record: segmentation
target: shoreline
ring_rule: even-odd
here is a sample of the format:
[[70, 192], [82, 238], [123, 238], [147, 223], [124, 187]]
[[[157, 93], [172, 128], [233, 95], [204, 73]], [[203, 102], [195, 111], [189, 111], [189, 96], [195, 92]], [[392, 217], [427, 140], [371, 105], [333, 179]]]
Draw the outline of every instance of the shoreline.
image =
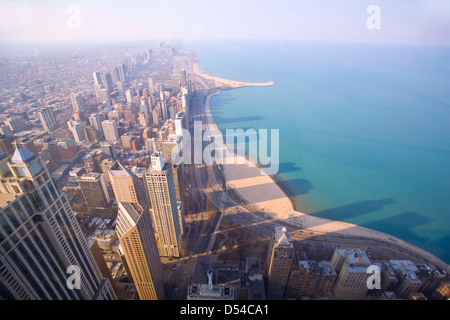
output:
[[195, 63], [193, 65], [193, 73], [207, 80], [212, 80], [223, 85], [229, 86], [227, 87], [230, 88], [247, 87], [258, 86], [271, 86], [275, 84], [275, 82], [271, 80], [265, 82], [259, 83], [249, 82], [245, 82], [233, 80], [217, 77], [204, 73], [199, 66]]
[[[311, 231], [323, 234], [334, 234], [346, 236], [364, 237], [394, 244], [413, 252], [426, 259], [445, 270], [450, 272], [450, 268], [448, 264], [433, 254], [423, 249], [390, 234], [350, 223], [312, 216], [295, 210], [294, 202], [291, 199], [272, 176], [260, 174], [261, 168], [258, 166], [249, 162], [245, 157], [245, 164], [236, 164], [237, 161], [232, 163], [225, 161], [222, 165], [226, 184], [239, 194], [242, 199], [259, 210], [268, 218], [274, 219], [300, 229], [307, 229]], [[206, 75], [194, 64], [194, 74], [207, 80], [213, 80], [217, 83], [221, 84], [226, 83], [234, 83], [235, 86], [226, 89], [248, 86], [263, 86], [272, 85], [275, 83], [267, 84], [270, 82], [260, 83], [249, 83], [230, 80], [212, 76]], [[211, 101], [213, 96], [221, 93], [223, 89], [215, 87], [216, 91], [208, 95], [205, 101], [205, 113], [209, 115], [213, 121], [212, 125], [217, 129], [219, 129], [211, 110]], [[235, 154], [235, 161], [239, 156]]]

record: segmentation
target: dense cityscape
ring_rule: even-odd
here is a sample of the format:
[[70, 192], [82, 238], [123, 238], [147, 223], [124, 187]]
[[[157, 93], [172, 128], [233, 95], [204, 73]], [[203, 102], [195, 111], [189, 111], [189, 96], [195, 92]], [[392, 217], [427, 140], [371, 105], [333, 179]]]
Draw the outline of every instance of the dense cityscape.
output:
[[[186, 131], [194, 134], [194, 121], [202, 121], [205, 131], [212, 122], [206, 101], [219, 91], [245, 85], [207, 77], [195, 68], [197, 55], [177, 42], [161, 42], [154, 46], [91, 46], [38, 51], [28, 54], [11, 51], [3, 55], [0, 64], [0, 171], [0, 299], [13, 300], [318, 300], [364, 299], [371, 300], [441, 300], [450, 298], [450, 282], [447, 265], [441, 261], [393, 240], [353, 234], [320, 232], [304, 227], [293, 219], [274, 220], [244, 198], [227, 179], [222, 164], [197, 164], [175, 163], [173, 156], [180, 146]], [[70, 282], [71, 275], [79, 275], [78, 281]], [[371, 283], [373, 275], [379, 275], [379, 279]]]

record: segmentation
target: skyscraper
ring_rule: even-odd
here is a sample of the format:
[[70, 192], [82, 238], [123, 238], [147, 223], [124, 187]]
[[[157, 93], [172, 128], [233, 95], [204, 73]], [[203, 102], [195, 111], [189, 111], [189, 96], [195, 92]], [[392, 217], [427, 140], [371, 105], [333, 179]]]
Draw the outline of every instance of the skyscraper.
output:
[[186, 71], [185, 69], [181, 69], [180, 72], [180, 84], [182, 87], [186, 86], [187, 82], [187, 78]]
[[49, 107], [42, 107], [38, 112], [39, 117], [44, 130], [48, 132], [53, 130], [57, 128], [57, 123], [53, 112], [53, 108]]
[[112, 143], [105, 143], [101, 144], [101, 150], [104, 157], [104, 158], [115, 159], [116, 159], [116, 152], [115, 145]]
[[184, 112], [180, 112], [176, 114], [175, 119], [175, 130], [176, 134], [178, 137], [182, 137], [183, 135], [183, 129], [187, 130], [186, 129], [185, 113]]
[[118, 65], [118, 69], [120, 78], [120, 81], [124, 81], [126, 80], [127, 72], [126, 65], [122, 63]]
[[293, 248], [293, 243], [290, 236], [287, 232], [286, 228], [276, 227], [275, 231], [270, 240], [268, 253], [266, 261], [266, 272], [268, 280], [268, 299], [281, 299], [283, 298], [292, 263], [294, 253]]
[[86, 111], [83, 98], [81, 94], [79, 93], [71, 93], [70, 96], [71, 102], [75, 113], [76, 112], [84, 112]]
[[105, 119], [105, 117], [103, 113], [94, 113], [89, 116], [89, 121], [90, 125], [94, 127], [98, 132], [99, 133], [99, 137], [102, 138], [104, 137], [104, 134], [102, 126], [102, 121], [106, 120]]
[[104, 88], [108, 90], [109, 93], [113, 92], [114, 89], [113, 84], [112, 78], [110, 73], [108, 72], [104, 74], [103, 73], [101, 77]]
[[98, 132], [93, 126], [89, 125], [83, 127], [84, 132], [85, 140], [87, 144], [91, 144], [98, 143], [100, 140], [100, 136]]
[[115, 197], [117, 202], [126, 202], [130, 203], [137, 204], [146, 210], [148, 210], [149, 206], [146, 196], [144, 187], [143, 180], [138, 177], [130, 171], [118, 161], [115, 161], [113, 165], [109, 168], [109, 174]]
[[102, 83], [101, 74], [98, 72], [93, 72], [94, 83], [97, 85], [102, 85]]
[[90, 251], [86, 240], [64, 193], [60, 192], [54, 183], [40, 156], [22, 148], [17, 148], [8, 164], [10, 171], [2, 176], [0, 188], [0, 299], [40, 300], [81, 299], [117, 299], [109, 280], [102, 277], [101, 273]]
[[119, 207], [117, 219], [116, 230], [121, 246], [122, 252], [125, 257], [128, 266], [139, 296], [140, 300], [158, 300], [165, 299], [165, 295], [162, 282], [162, 265], [159, 257], [150, 215], [147, 210], [135, 203], [123, 202], [118, 202]]
[[19, 132], [26, 127], [25, 121], [24, 120], [22, 116], [11, 116], [6, 122], [9, 126], [12, 131], [15, 132]]
[[149, 200], [152, 206], [152, 219], [156, 234], [159, 252], [161, 256], [177, 257], [181, 257], [181, 248], [180, 244], [181, 230], [180, 221], [177, 206], [176, 193], [171, 163], [165, 163], [161, 152], [154, 152], [151, 157], [152, 165], [145, 174], [145, 184]]
[[107, 188], [107, 182], [106, 178], [103, 174], [97, 173], [88, 173], [81, 176], [78, 180], [82, 193], [86, 201], [88, 207], [95, 208], [107, 208], [111, 200], [108, 193]]
[[115, 141], [119, 139], [119, 135], [116, 121], [114, 120], [106, 120], [102, 121], [102, 128], [104, 133], [105, 139], [105, 140], [110, 141]]
[[72, 119], [67, 122], [69, 130], [71, 131], [74, 137], [74, 139], [76, 142], [80, 142], [84, 140], [85, 139], [85, 135], [84, 130], [85, 122], [77, 121], [76, 121]]

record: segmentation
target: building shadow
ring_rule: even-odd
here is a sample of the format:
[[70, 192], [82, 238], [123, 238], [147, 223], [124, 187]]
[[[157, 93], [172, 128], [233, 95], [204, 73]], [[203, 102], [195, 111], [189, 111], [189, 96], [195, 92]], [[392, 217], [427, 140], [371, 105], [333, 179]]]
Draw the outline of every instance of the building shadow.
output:
[[387, 199], [375, 200], [367, 200], [354, 203], [347, 205], [334, 208], [311, 213], [309, 215], [332, 220], [343, 221], [362, 215], [366, 214], [383, 209], [383, 207], [390, 204], [395, 203], [395, 200], [391, 198], [385, 198]]

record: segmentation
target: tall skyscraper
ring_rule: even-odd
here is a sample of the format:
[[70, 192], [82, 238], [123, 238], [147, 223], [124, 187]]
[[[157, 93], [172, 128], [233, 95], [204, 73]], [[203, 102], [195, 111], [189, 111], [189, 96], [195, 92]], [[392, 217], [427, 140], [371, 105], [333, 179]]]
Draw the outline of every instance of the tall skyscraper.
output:
[[81, 94], [79, 93], [71, 93], [70, 96], [71, 102], [75, 113], [76, 112], [84, 112], [86, 111], [83, 98]]
[[163, 275], [161, 261], [158, 252], [150, 215], [148, 211], [135, 203], [123, 202], [118, 202], [119, 207], [116, 226], [116, 232], [118, 236], [122, 251], [125, 258], [139, 296], [140, 300], [158, 300], [165, 299], [165, 295], [162, 280]]
[[118, 161], [114, 161], [116, 162], [110, 167], [109, 172], [110, 179], [113, 189], [115, 197], [117, 202], [126, 202], [130, 203], [137, 204], [146, 210], [148, 210], [149, 206], [145, 192], [145, 188], [142, 180], [130, 171]]
[[84, 132], [85, 140], [87, 144], [94, 144], [99, 142], [100, 140], [100, 135], [96, 129], [93, 126], [89, 125], [88, 125], [83, 127]]
[[88, 207], [95, 208], [107, 208], [111, 201], [107, 189], [107, 182], [106, 178], [103, 174], [97, 173], [88, 173], [81, 176], [78, 180], [82, 193], [86, 201]]
[[55, 130], [57, 127], [57, 123], [53, 112], [53, 108], [51, 107], [42, 107], [38, 112], [39, 117], [44, 130], [48, 132], [51, 131]]
[[165, 163], [161, 152], [154, 152], [151, 157], [152, 167], [148, 169], [145, 175], [145, 184], [149, 199], [152, 206], [152, 219], [156, 234], [159, 252], [161, 256], [176, 257], [181, 257], [181, 248], [180, 243], [181, 231], [180, 220], [177, 207], [176, 193], [171, 163]]
[[97, 85], [102, 85], [102, 81], [100, 72], [93, 72], [94, 84]]
[[0, 134], [3, 135], [13, 137], [14, 135], [14, 134], [9, 126], [5, 124], [0, 124]]
[[154, 87], [153, 80], [150, 76], [150, 78], [148, 78], [148, 84], [150, 93], [153, 94], [155, 92]]
[[[60, 192], [54, 183], [41, 157], [25, 149], [17, 148], [8, 164], [10, 171], [2, 176], [0, 188], [0, 299], [37, 300], [117, 299], [109, 280], [102, 276], [65, 194]], [[80, 281], [75, 280], [79, 277]]]
[[127, 76], [127, 69], [125, 64], [122, 63], [118, 65], [118, 69], [120, 78], [120, 81], [125, 81]]
[[268, 280], [268, 299], [283, 299], [286, 286], [289, 276], [294, 256], [293, 243], [290, 236], [287, 232], [286, 228], [276, 227], [275, 231], [270, 240], [268, 253], [266, 261], [266, 272]]
[[180, 84], [182, 87], [186, 86], [187, 82], [187, 78], [186, 71], [185, 69], [181, 69], [180, 72]]
[[108, 72], [104, 74], [103, 73], [101, 77], [104, 88], [108, 90], [109, 93], [113, 92], [114, 89], [113, 84], [112, 78], [110, 73]]
[[84, 130], [85, 122], [77, 121], [76, 121], [72, 119], [67, 122], [69, 130], [71, 131], [74, 137], [74, 139], [76, 142], [80, 142], [84, 140], [85, 139], [85, 135]]
[[105, 140], [110, 141], [115, 141], [119, 139], [119, 134], [116, 121], [114, 120], [106, 120], [102, 121], [102, 128], [104, 133], [105, 139]]
[[105, 117], [103, 113], [94, 113], [89, 116], [89, 121], [90, 125], [94, 127], [98, 132], [99, 133], [99, 137], [102, 138], [104, 137], [104, 134], [102, 126], [102, 121], [106, 120], [105, 119]]
[[12, 131], [15, 132], [19, 132], [25, 128], [26, 126], [25, 122], [22, 116], [11, 116], [6, 122], [9, 126]]
[[185, 129], [186, 131], [186, 127], [185, 114], [184, 112], [180, 112], [176, 114], [174, 122], [175, 122], [175, 130], [176, 134], [178, 137], [182, 137], [183, 135], [183, 131], [181, 130]]

